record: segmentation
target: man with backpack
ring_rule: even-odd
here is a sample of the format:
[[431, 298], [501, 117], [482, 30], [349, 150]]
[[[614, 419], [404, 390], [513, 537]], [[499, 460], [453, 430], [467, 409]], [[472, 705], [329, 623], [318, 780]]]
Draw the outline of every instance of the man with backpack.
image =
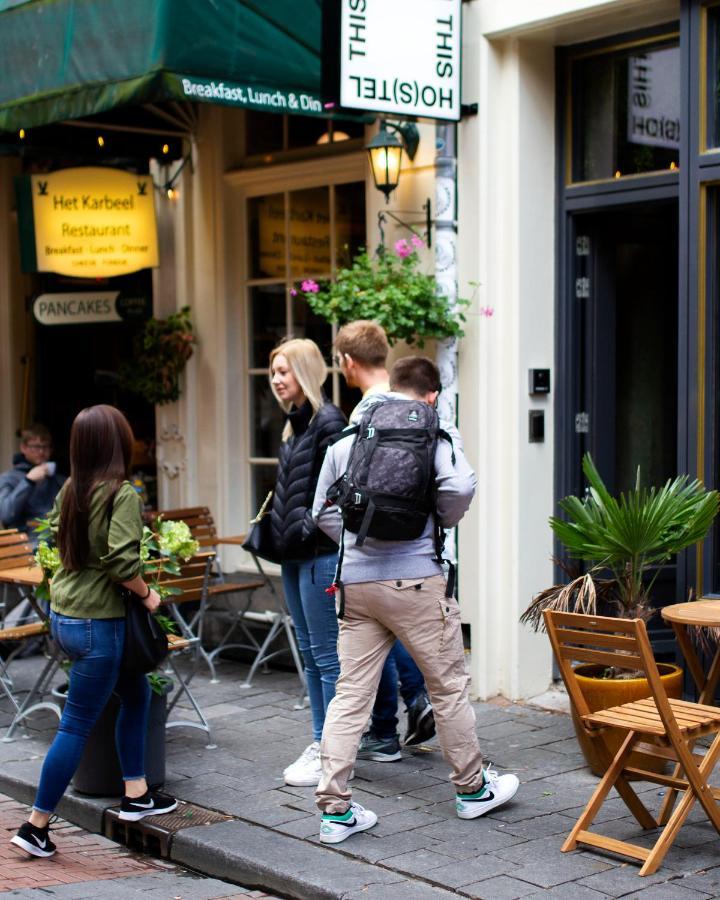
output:
[[[370, 727], [362, 736], [357, 758], [380, 762], [398, 762], [402, 757], [398, 731], [398, 684], [407, 709], [407, 730], [402, 746], [412, 747], [431, 739], [436, 734], [433, 713], [422, 674], [400, 641], [396, 641], [387, 657], [377, 691]], [[387, 399], [389, 392], [389, 375], [386, 367], [389, 345], [384, 329], [374, 321], [357, 320], [340, 327], [335, 342], [335, 361], [349, 387], [360, 388], [363, 397], [350, 415], [350, 424], [356, 424], [372, 405]]]
[[442, 529], [456, 526], [469, 507], [477, 484], [455, 429], [442, 430], [434, 407], [440, 388], [438, 368], [427, 358], [411, 357], [399, 361], [392, 370], [388, 397], [365, 412], [358, 425], [329, 448], [320, 474], [313, 512], [321, 528], [341, 544], [336, 584], [336, 605], [340, 621], [339, 650], [341, 673], [326, 718], [321, 747], [323, 773], [315, 795], [322, 814], [320, 841], [334, 844], [377, 823], [377, 815], [352, 802], [348, 782], [385, 659], [396, 638], [403, 642], [423, 672], [432, 703], [443, 755], [452, 768], [451, 778], [456, 790], [456, 814], [461, 818], [477, 818], [513, 798], [519, 784], [517, 777], [484, 769], [475, 729], [475, 716], [469, 701], [459, 609], [442, 569]]

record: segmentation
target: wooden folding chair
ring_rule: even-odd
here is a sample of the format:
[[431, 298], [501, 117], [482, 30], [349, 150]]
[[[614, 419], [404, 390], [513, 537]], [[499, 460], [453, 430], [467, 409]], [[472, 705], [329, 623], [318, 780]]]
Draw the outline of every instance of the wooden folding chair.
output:
[[[26, 534], [15, 529], [5, 529], [0, 532], [0, 571], [35, 565], [34, 552]], [[3, 586], [2, 599], [0, 603], [0, 618], [4, 618], [7, 610], [9, 584], [5, 582]], [[22, 600], [24, 596], [23, 592], [19, 591]]]
[[[545, 624], [566, 688], [579, 719], [590, 736], [597, 737], [609, 726], [628, 733], [614, 758], [607, 751], [607, 770], [561, 849], [565, 852], [575, 849], [579, 844], [615, 853], [642, 862], [639, 875], [649, 875], [657, 870], [696, 801], [700, 802], [715, 829], [720, 833], [720, 790], [709, 787], [707, 780], [720, 756], [720, 708], [668, 698], [662, 683], [643, 621], [544, 611]], [[629, 783], [628, 778], [653, 782], [678, 791], [682, 797], [651, 849], [596, 833], [589, 830], [613, 785], [643, 829], [659, 828], [660, 823], [652, 816]], [[652, 697], [595, 712], [590, 712], [572, 667], [572, 660], [643, 673], [648, 681]], [[634, 750], [676, 762], [684, 776], [656, 773], [629, 765], [629, 754]], [[693, 751], [693, 743], [705, 735], [716, 735], [704, 756]]]

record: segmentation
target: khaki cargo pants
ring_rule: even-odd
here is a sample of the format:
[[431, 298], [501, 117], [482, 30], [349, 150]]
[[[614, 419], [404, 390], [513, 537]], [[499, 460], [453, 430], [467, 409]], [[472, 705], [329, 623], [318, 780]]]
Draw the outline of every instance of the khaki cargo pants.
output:
[[341, 815], [348, 807], [351, 796], [347, 781], [354, 764], [360, 740], [371, 713], [384, 662], [396, 638], [400, 639], [422, 672], [433, 707], [435, 722], [444, 758], [452, 767], [451, 779], [459, 792], [468, 793], [479, 790], [483, 782], [481, 771], [482, 758], [475, 730], [475, 715], [468, 698], [468, 678], [465, 667], [459, 608], [456, 600], [445, 598], [445, 578], [438, 576], [398, 581], [369, 582], [346, 585], [344, 618], [340, 620], [339, 653], [341, 668], [335, 695], [328, 708], [321, 743], [322, 776], [316, 792], [317, 804], [322, 811]]

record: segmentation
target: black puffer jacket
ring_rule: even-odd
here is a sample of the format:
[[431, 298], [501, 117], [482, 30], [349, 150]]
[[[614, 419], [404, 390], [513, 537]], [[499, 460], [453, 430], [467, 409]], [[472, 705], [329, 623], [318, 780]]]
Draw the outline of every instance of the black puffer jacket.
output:
[[273, 501], [271, 522], [274, 543], [282, 559], [294, 560], [311, 558], [317, 553], [333, 552], [337, 547], [313, 522], [311, 512], [317, 481], [327, 447], [347, 424], [345, 417], [337, 407], [327, 400], [312, 420], [312, 405], [307, 401], [299, 408], [293, 408], [287, 417], [293, 429], [293, 435], [280, 446], [278, 475]]

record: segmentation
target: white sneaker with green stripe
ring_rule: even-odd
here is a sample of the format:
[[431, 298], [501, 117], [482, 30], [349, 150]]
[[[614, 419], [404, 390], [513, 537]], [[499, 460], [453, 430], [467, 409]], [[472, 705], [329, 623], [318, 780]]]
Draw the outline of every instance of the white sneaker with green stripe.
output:
[[377, 823], [377, 816], [374, 812], [365, 809], [359, 804], [353, 802], [345, 813], [339, 815], [324, 813], [322, 817], [320, 831], [320, 841], [324, 843], [339, 843], [355, 833], [369, 829]]
[[488, 768], [483, 770], [484, 784], [477, 792], [470, 794], [456, 794], [456, 809], [458, 817], [465, 819], [472, 819], [483, 815], [512, 799], [518, 790], [519, 780], [517, 776], [513, 774], [499, 775], [495, 770]]

